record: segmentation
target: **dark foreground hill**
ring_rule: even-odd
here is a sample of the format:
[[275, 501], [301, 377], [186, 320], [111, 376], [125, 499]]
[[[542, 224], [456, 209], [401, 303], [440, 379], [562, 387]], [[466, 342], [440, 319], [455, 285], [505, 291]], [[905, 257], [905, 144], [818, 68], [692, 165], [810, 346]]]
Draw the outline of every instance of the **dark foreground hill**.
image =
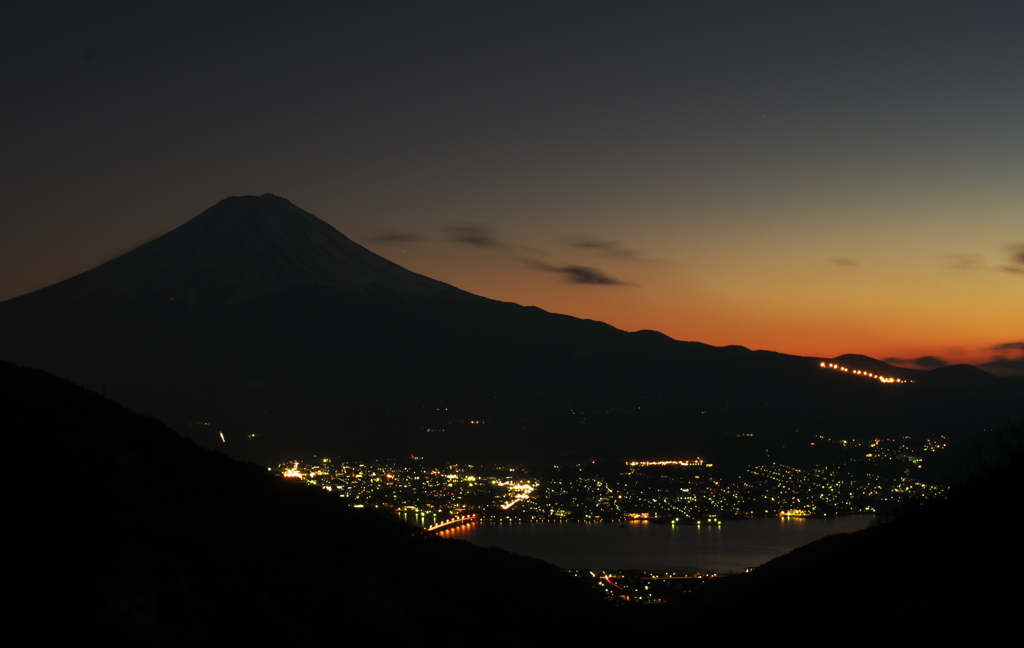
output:
[[112, 396], [129, 407], [158, 417], [180, 432], [233, 456], [271, 464], [311, 454], [378, 457], [408, 454], [533, 459], [568, 455], [628, 458], [724, 455], [723, 440], [746, 434], [771, 443], [787, 443], [785, 435], [900, 436], [908, 431], [953, 436], [993, 427], [1024, 400], [1024, 379], [1000, 379], [976, 369], [976, 375], [946, 368], [930, 372], [901, 369], [858, 356], [849, 363], [868, 362], [871, 369], [917, 382], [897, 386], [820, 368], [818, 359], [675, 340], [653, 331], [625, 332], [604, 324], [476, 296], [401, 268], [354, 243], [329, 225], [277, 195], [229, 197], [170, 232], [99, 267], [49, 287], [0, 303], [0, 358], [41, 368]]
[[151, 418], [131, 413], [109, 399], [37, 370], [0, 362], [0, 407], [9, 463], [15, 466], [17, 495], [4, 535], [14, 539], [5, 589], [21, 600], [14, 616], [39, 646], [52, 639], [140, 645], [309, 643], [313, 641], [418, 640], [453, 632], [478, 640], [485, 635], [509, 639], [508, 624], [570, 618], [585, 622], [601, 607], [587, 587], [549, 564], [496, 549], [481, 549], [464, 542], [417, 535], [412, 527], [369, 511], [347, 508], [327, 492], [272, 476], [267, 470], [200, 448]]

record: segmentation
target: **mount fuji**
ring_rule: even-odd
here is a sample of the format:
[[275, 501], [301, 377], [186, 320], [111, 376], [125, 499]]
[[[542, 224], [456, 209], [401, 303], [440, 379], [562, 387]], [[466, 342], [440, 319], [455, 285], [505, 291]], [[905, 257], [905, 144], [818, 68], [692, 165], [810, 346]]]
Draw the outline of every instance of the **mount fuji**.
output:
[[32, 294], [30, 299], [56, 300], [81, 306], [120, 301], [171, 300], [184, 302], [187, 308], [225, 306], [303, 286], [364, 295], [387, 295], [408, 299], [448, 298], [463, 299], [472, 295], [407, 270], [354, 243], [331, 226], [280, 197], [269, 195], [226, 198], [176, 229], [90, 271]]
[[820, 369], [819, 359], [677, 341], [652, 331], [625, 332], [604, 324], [477, 296], [405, 269], [370, 252], [286, 199], [268, 195], [227, 198], [170, 232], [92, 270], [40, 290], [0, 303], [0, 358], [38, 367], [107, 394], [129, 407], [159, 417], [194, 440], [240, 457], [268, 464], [307, 455], [386, 456], [429, 453], [471, 457], [664, 456], [721, 450], [739, 436], [783, 441], [795, 431], [893, 433], [927, 425], [949, 434], [1005, 422], [1005, 412], [1024, 395], [1020, 383], [977, 371], [911, 371], [889, 366], [889, 374], [917, 382], [896, 387]]

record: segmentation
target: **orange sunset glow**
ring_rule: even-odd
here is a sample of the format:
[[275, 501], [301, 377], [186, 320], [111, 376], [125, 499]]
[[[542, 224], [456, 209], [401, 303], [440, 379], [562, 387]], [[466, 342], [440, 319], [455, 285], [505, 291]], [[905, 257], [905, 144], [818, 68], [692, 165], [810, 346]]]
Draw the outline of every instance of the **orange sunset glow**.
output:
[[819, 357], [858, 353], [916, 369], [970, 362], [996, 374], [1024, 374], [1024, 93], [1016, 83], [1024, 47], [1013, 22], [994, 8], [935, 11], [925, 19], [909, 8], [846, 8], [809, 5], [800, 11], [752, 4], [741, 11], [683, 6], [611, 6], [537, 16], [531, 10], [380, 13], [369, 7], [324, 9], [283, 19], [255, 9], [223, 28], [174, 13], [70, 15], [31, 38], [25, 28], [7, 39], [19, 56], [2, 61], [8, 81], [5, 122], [20, 126], [3, 148], [5, 205], [0, 243], [0, 300], [10, 299], [88, 270], [182, 224], [225, 196], [273, 194], [285, 197], [374, 252], [407, 268], [483, 296], [605, 322], [626, 330], [654, 329], [677, 339]]

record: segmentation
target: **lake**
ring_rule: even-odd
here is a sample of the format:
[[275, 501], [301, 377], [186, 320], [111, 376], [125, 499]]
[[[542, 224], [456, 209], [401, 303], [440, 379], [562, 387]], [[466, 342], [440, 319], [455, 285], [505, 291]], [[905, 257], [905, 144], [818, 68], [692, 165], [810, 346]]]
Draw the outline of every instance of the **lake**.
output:
[[442, 537], [459, 538], [483, 547], [495, 546], [523, 555], [542, 559], [565, 569], [587, 569], [594, 570], [633, 569], [679, 571], [740, 572], [760, 565], [793, 549], [831, 534], [857, 531], [870, 525], [875, 515], [854, 515], [834, 518], [760, 518], [724, 522], [720, 525], [708, 526], [657, 524], [637, 521], [624, 524], [565, 523], [472, 524], [438, 532]]

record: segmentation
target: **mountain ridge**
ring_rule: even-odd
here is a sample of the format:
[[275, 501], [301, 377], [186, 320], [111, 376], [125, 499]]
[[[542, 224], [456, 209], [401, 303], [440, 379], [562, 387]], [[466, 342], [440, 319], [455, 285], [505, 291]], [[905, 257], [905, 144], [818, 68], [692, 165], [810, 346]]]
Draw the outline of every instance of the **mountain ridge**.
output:
[[413, 273], [362, 248], [324, 222], [276, 195], [227, 198], [167, 234], [86, 273], [0, 304], [0, 358], [43, 369], [97, 390], [106, 390], [133, 409], [150, 412], [205, 445], [219, 445], [222, 431], [229, 455], [268, 464], [308, 454], [346, 453], [377, 456], [409, 452], [513, 457], [562, 456], [671, 456], [720, 449], [738, 435], [783, 439], [799, 434], [895, 434], [922, 427], [947, 435], [1000, 424], [1012, 402], [1024, 393], [1019, 380], [961, 381], [953, 370], [945, 381], [864, 358], [896, 375], [913, 375], [914, 384], [890, 385], [821, 368], [820, 359], [676, 340], [655, 331], [625, 332], [603, 323], [481, 297]]

